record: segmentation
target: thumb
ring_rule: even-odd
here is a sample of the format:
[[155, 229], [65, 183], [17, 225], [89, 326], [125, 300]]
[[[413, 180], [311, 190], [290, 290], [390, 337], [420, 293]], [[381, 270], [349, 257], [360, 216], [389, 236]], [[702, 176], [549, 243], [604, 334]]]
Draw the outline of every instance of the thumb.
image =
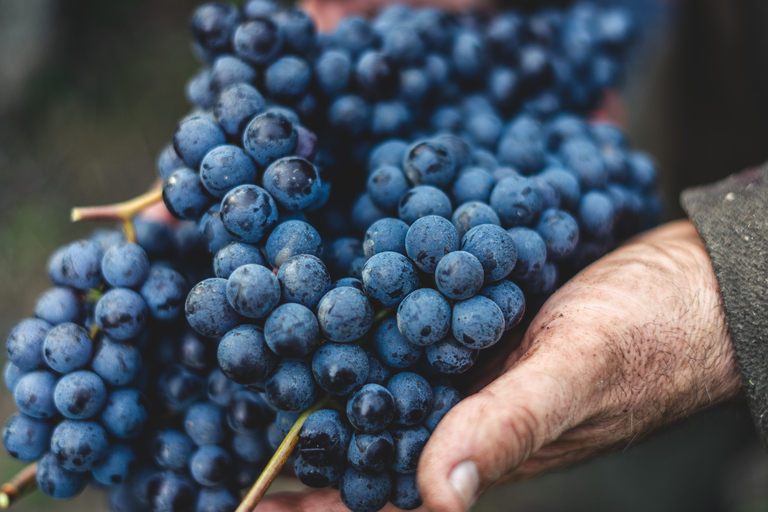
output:
[[569, 381], [581, 378], [580, 371], [562, 350], [547, 350], [547, 346], [536, 346], [514, 367], [476, 394], [467, 398], [454, 407], [438, 425], [422, 453], [417, 475], [425, 505], [433, 512], [464, 512], [471, 507], [479, 493], [510, 471], [525, 462], [532, 454], [589, 415], [585, 407], [578, 406], [581, 383]]

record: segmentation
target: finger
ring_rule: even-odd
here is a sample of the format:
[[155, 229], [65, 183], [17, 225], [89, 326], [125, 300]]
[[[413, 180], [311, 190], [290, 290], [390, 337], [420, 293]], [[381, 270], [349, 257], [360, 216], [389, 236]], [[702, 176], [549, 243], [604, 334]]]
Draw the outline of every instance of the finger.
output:
[[593, 407], [587, 394], [590, 371], [578, 362], [575, 345], [564, 347], [544, 340], [534, 353], [478, 393], [462, 401], [448, 413], [435, 430], [422, 455], [418, 471], [419, 483], [426, 506], [433, 512], [463, 512], [469, 509], [479, 493], [512, 469], [520, 465], [541, 447], [557, 438], [564, 432], [593, 414]]

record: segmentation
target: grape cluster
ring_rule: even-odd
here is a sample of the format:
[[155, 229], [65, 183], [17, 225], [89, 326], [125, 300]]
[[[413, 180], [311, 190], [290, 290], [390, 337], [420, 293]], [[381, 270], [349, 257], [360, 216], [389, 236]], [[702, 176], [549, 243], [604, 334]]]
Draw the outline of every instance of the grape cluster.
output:
[[354, 512], [375, 512], [389, 502], [406, 511], [421, 504], [415, 473], [420, 453], [439, 421], [461, 398], [450, 379], [469, 370], [481, 354], [535, 312], [556, 287], [629, 236], [658, 222], [655, 163], [646, 155], [632, 150], [622, 130], [604, 122], [587, 122], [579, 116], [596, 106], [602, 90], [618, 81], [635, 28], [623, 11], [579, 4], [567, 10], [548, 9], [528, 14], [506, 12], [488, 18], [392, 5], [371, 21], [346, 18], [332, 34], [318, 34], [306, 13], [265, 0], [250, 0], [239, 9], [224, 3], [206, 3], [194, 12], [191, 25], [195, 52], [207, 66], [189, 81], [186, 94], [196, 109], [178, 123], [172, 141], [157, 159], [163, 199], [176, 224], [136, 220], [137, 243], [128, 243], [120, 231], [103, 230], [54, 252], [47, 269], [55, 286], [39, 297], [34, 318], [21, 321], [8, 336], [5, 380], [20, 410], [3, 431], [4, 446], [20, 460], [39, 460], [38, 485], [57, 499], [76, 495], [90, 480], [109, 487], [111, 510], [226, 512], [237, 508], [239, 491], [250, 485], [305, 410], [312, 409], [298, 432], [298, 447], [290, 462], [297, 477], [310, 487], [338, 486], [343, 502]]

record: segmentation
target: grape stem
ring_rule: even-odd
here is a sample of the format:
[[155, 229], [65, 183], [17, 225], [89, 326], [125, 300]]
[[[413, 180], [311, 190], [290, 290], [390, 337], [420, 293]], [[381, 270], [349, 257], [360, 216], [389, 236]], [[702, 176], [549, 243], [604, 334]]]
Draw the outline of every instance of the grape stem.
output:
[[5, 510], [9, 508], [16, 502], [22, 498], [27, 494], [36, 488], [36, 476], [38, 464], [34, 463], [25, 467], [7, 483], [3, 484], [0, 488], [0, 509]]
[[85, 220], [94, 220], [117, 221], [122, 222], [126, 236], [127, 241], [135, 242], [136, 238], [136, 234], [133, 219], [136, 214], [150, 206], [162, 200], [162, 182], [158, 181], [148, 192], [127, 201], [110, 205], [81, 207], [76, 207], [71, 210], [71, 218], [72, 222], [77, 222]]
[[236, 512], [252, 512], [262, 499], [273, 482], [284, 466], [287, 462], [299, 441], [298, 434], [307, 418], [313, 413], [325, 407], [332, 398], [328, 393], [311, 407], [303, 412], [295, 422], [261, 474], [236, 510]]

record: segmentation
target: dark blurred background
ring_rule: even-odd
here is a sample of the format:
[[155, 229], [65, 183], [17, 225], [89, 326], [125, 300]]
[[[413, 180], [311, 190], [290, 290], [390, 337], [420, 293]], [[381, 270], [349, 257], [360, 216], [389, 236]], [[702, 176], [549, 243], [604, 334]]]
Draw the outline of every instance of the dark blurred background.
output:
[[[76, 205], [110, 203], [142, 193], [153, 181], [156, 154], [171, 136], [175, 123], [189, 108], [183, 94], [184, 83], [197, 67], [188, 44], [187, 20], [198, 0], [1, 0], [0, 11], [0, 336], [4, 336], [17, 320], [31, 313], [36, 296], [48, 286], [44, 267], [47, 255], [56, 247], [87, 233], [92, 227], [69, 224], [69, 207]], [[768, 159], [768, 3], [763, 0], [623, 0], [643, 21], [646, 36], [622, 92], [625, 102], [625, 117], [634, 145], [657, 156], [667, 199], [667, 218], [680, 217], [677, 197], [682, 187], [714, 180]], [[760, 446], [744, 405], [718, 408], [662, 435], [621, 452], [538, 480], [493, 491], [476, 506], [477, 511], [561, 512], [572, 511], [768, 512], [768, 458]], [[37, 493], [20, 504], [16, 510], [103, 510], [102, 494], [90, 491], [73, 502], [53, 502]], [[0, 480], [4, 481], [24, 465], [0, 453]], [[0, 391], [0, 418], [3, 422], [15, 409], [9, 393]]]

